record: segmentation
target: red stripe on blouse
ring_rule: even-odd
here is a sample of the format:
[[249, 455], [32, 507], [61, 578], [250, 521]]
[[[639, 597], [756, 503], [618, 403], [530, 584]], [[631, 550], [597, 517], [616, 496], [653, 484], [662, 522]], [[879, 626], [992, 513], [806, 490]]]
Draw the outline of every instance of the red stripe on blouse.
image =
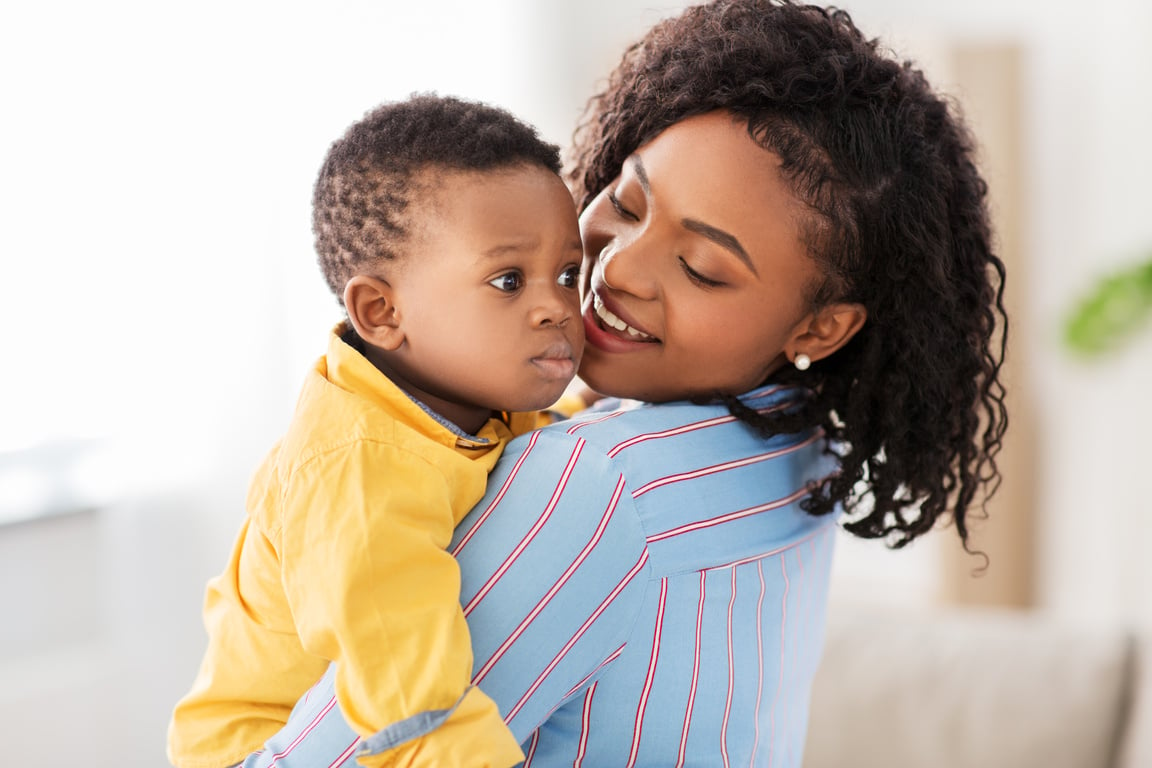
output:
[[346, 760], [351, 756], [360, 742], [360, 738], [356, 738], [346, 749], [342, 754], [329, 764], [328, 768], [337, 768], [343, 765]]
[[302, 732], [289, 744], [284, 749], [284, 750], [273, 755], [269, 768], [273, 768], [278, 760], [290, 754], [319, 723], [322, 719], [336, 704], [336, 697], [334, 696], [322, 709]]
[[578, 751], [572, 768], [580, 768], [585, 755], [588, 741], [591, 707], [592, 701], [598, 682], [592, 684], [587, 691], [585, 695], [582, 709], [581, 726], [581, 735], [578, 744]]
[[701, 654], [702, 621], [705, 598], [706, 572], [700, 571], [700, 593], [698, 603], [695, 630], [695, 641], [693, 659], [693, 666], [688, 699], [682, 731], [678, 754], [677, 768], [683, 766], [685, 758], [686, 746], [692, 715], [699, 677]]
[[618, 444], [607, 452], [608, 457], [613, 458], [625, 449], [646, 441], [662, 439], [689, 433], [710, 427], [735, 421], [737, 417], [726, 415], [705, 420], [658, 432], [640, 434]]
[[661, 579], [659, 600], [655, 622], [650, 661], [638, 706], [634, 726], [634, 731], [630, 754], [626, 768], [633, 768], [637, 759], [642, 730], [645, 709], [651, 690], [659, 656], [663, 619], [665, 610], [667, 593], [667, 579]]
[[522, 768], [529, 768], [534, 757], [539, 740], [539, 730], [533, 732], [533, 733], [524, 763], [522, 764]]
[[663, 486], [714, 474], [751, 465], [788, 454], [812, 444], [823, 437], [823, 432], [817, 432], [804, 441], [772, 451], [683, 473], [672, 475], [654, 480], [640, 487], [632, 493], [633, 498], [637, 498], [650, 491]]
[[613, 661], [620, 656], [625, 647], [622, 643], [614, 652], [604, 659], [601, 663], [597, 665], [595, 669], [583, 678], [566, 693], [563, 699], [567, 699], [583, 687], [585, 683], [605, 666]]
[[[625, 449], [646, 441], [666, 438], [689, 433], [711, 427], [736, 421], [737, 417], [728, 415], [704, 420], [657, 432], [640, 434], [632, 437], [618, 444], [608, 451], [607, 455], [612, 458]], [[785, 408], [794, 404], [793, 400], [775, 404], [763, 409], [758, 409], [759, 413], [764, 414]], [[766, 397], [784, 388], [782, 387], [775, 387], [756, 396], [758, 398]]]
[[567, 434], [571, 435], [580, 429], [591, 425], [600, 423], [617, 417], [627, 411], [613, 411], [598, 417], [582, 421], [573, 425], [566, 430]]
[[784, 582], [784, 588], [781, 600], [781, 622], [780, 653], [778, 683], [773, 699], [770, 715], [770, 725], [768, 766], [772, 765], [775, 736], [776, 712], [777, 703], [780, 697], [784, 682], [784, 656], [787, 625], [787, 602], [790, 585], [785, 560], [782, 556], [780, 560], [781, 570]]
[[721, 570], [768, 558], [789, 550], [795, 549], [818, 536], [822, 535], [821, 531], [815, 531], [810, 533], [798, 540], [789, 544], [767, 552], [758, 554], [720, 565], [715, 566], [711, 566], [705, 570]]
[[734, 689], [734, 652], [732, 635], [733, 631], [733, 615], [736, 596], [737, 579], [735, 567], [731, 571], [731, 594], [727, 614], [728, 684], [721, 728], [720, 742], [723, 765], [728, 768], [729, 764], [729, 757], [727, 749], [727, 733]]
[[717, 517], [694, 522], [645, 537], [648, 544], [741, 519], [784, 506], [797, 500], [809, 494], [809, 488], [805, 486], [782, 498], [746, 509], [733, 512]]
[[564, 657], [598, 618], [641, 570], [647, 562], [649, 557], [649, 552], [646, 547], [642, 552], [637, 562], [571, 637], [504, 718], [506, 723], [510, 722]]
[[758, 664], [758, 679], [756, 699], [754, 714], [754, 739], [752, 744], [750, 766], [754, 766], [756, 753], [760, 736], [759, 723], [760, 706], [763, 693], [764, 661], [763, 654], [763, 633], [762, 629], [763, 611], [763, 604], [765, 596], [766, 588], [763, 572], [763, 561], [759, 560], [756, 565], [760, 588], [757, 602], [756, 615], [757, 656]]
[[540, 600], [473, 677], [472, 684], [479, 684], [505, 653], [560, 590], [600, 541], [616, 508], [624, 487], [624, 477], [620, 475], [612, 497], [592, 537], [577, 556]]
[[461, 551], [492, 513], [505, 495], [508, 489], [516, 477], [522, 465], [538, 441], [539, 432], [533, 432], [525, 449], [514, 465], [508, 476], [502, 484], [500, 489], [483, 513], [479, 516], [465, 536], [464, 535], [451, 552], [453, 557], [458, 557]]
[[469, 614], [489, 592], [531, 542], [550, 516], [563, 493], [584, 445], [585, 441], [581, 438], [577, 442], [548, 503], [540, 516], [522, 540], [464, 608], [465, 617]]

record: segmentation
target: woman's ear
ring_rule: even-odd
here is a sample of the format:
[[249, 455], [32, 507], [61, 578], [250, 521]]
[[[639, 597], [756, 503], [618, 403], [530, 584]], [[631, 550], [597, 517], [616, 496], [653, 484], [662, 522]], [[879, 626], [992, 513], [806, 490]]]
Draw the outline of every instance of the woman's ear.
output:
[[387, 281], [366, 275], [354, 275], [344, 286], [343, 300], [349, 319], [359, 337], [369, 344], [384, 350], [393, 351], [400, 347], [405, 338], [400, 326], [400, 313], [395, 300], [395, 290]]
[[804, 355], [812, 362], [828, 357], [847, 343], [863, 326], [867, 317], [867, 311], [863, 305], [855, 303], [838, 303], [824, 306], [798, 328], [796, 333], [786, 346], [784, 351], [789, 360], [795, 361], [797, 356]]

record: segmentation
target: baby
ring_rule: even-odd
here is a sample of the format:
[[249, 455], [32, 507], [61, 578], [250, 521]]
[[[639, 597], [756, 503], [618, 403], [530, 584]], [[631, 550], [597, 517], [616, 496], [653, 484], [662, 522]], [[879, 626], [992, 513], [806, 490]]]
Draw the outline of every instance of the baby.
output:
[[168, 756], [178, 768], [222, 768], [238, 763], [284, 725], [296, 700], [336, 661], [336, 701], [360, 736], [378, 735], [357, 753], [365, 764], [401, 761], [436, 727], [466, 754], [484, 755], [494, 765], [512, 766], [524, 757], [492, 700], [470, 684], [473, 653], [459, 598], [459, 572], [446, 547], [456, 524], [483, 495], [488, 474], [509, 438], [541, 423], [537, 412], [557, 402], [577, 370], [584, 341], [578, 286], [582, 249], [573, 199], [559, 176], [559, 150], [504, 110], [453, 98], [420, 94], [369, 112], [331, 146], [314, 189], [313, 226], [321, 271], [348, 316], [330, 334], [328, 350], [308, 376], [287, 432], [257, 470], [247, 496], [247, 514], [224, 572], [208, 584], [204, 610], [209, 645], [192, 689], [176, 706], [169, 728]]

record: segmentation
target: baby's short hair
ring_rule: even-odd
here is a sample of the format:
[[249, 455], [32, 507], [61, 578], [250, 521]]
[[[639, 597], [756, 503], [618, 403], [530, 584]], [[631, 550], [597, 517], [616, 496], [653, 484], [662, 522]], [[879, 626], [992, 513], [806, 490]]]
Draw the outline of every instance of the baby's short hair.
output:
[[490, 171], [524, 164], [540, 166], [558, 174], [560, 169], [559, 148], [541, 139], [536, 130], [503, 109], [477, 102], [425, 93], [378, 106], [353, 125], [330, 148], [321, 169], [313, 192], [313, 229], [317, 258], [327, 283], [340, 302], [346, 281], [372, 263], [402, 258], [427, 180], [416, 177], [430, 170], [465, 171]]

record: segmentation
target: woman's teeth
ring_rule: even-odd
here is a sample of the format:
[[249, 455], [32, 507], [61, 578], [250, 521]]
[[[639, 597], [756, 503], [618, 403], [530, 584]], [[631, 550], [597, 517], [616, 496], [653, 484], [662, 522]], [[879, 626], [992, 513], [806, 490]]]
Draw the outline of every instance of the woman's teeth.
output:
[[595, 314], [605, 325], [614, 329], [628, 334], [629, 336], [638, 340], [648, 340], [653, 339], [653, 337], [632, 327], [608, 310], [603, 303], [599, 296], [594, 294], [593, 298]]

